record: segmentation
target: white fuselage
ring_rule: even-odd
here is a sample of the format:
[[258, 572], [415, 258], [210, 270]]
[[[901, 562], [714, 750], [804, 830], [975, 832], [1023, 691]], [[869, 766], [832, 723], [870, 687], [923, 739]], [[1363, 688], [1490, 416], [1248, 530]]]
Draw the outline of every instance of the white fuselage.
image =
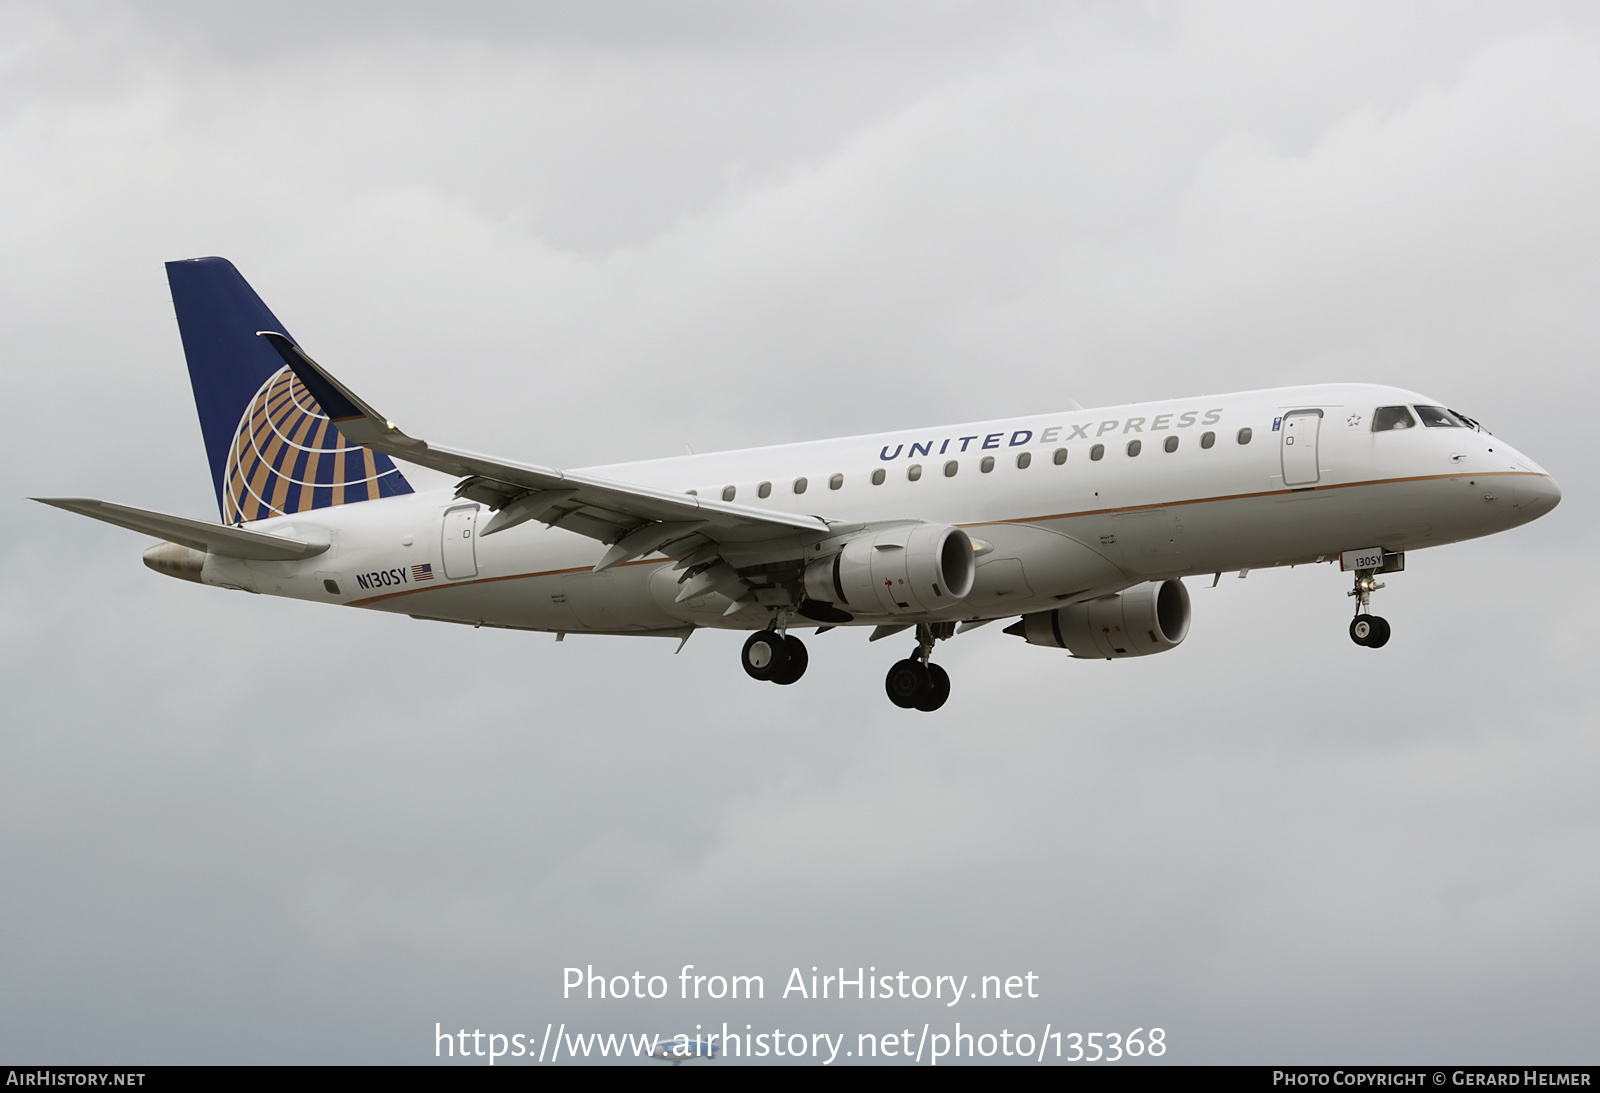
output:
[[[591, 468], [592, 476], [824, 518], [835, 526], [910, 519], [963, 527], [979, 550], [972, 594], [926, 620], [1001, 618], [1040, 611], [1158, 579], [1337, 559], [1347, 549], [1411, 550], [1485, 535], [1530, 521], [1555, 506], [1560, 492], [1546, 471], [1492, 434], [1458, 426], [1373, 432], [1376, 407], [1434, 403], [1413, 391], [1341, 383], [1085, 410]], [[659, 553], [594, 574], [605, 547], [592, 539], [530, 521], [486, 538], [475, 534], [488, 515], [475, 503], [440, 490], [278, 517], [251, 525], [256, 530], [332, 540], [328, 551], [302, 562], [255, 562], [207, 557], [205, 583], [471, 624], [561, 632], [682, 633], [695, 626], [759, 629], [772, 617], [761, 610], [727, 612], [732, 601], [715, 593], [675, 604], [680, 573]], [[862, 613], [855, 623], [882, 623], [883, 617]]]

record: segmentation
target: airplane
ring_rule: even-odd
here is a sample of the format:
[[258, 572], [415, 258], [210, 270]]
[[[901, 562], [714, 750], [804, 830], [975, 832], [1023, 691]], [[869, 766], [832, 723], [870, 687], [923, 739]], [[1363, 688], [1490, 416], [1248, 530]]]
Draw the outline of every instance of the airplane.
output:
[[[1561, 499], [1552, 475], [1469, 417], [1424, 394], [1373, 384], [1337, 383], [1168, 400], [567, 470], [474, 454], [411, 437], [309, 356], [228, 260], [211, 256], [166, 264], [222, 522], [212, 523], [85, 498], [34, 499], [164, 540], [144, 551], [144, 564], [162, 574], [201, 584], [482, 627], [555, 633], [665, 636], [684, 642], [700, 627], [748, 631], [741, 666], [752, 679], [791, 686], [805, 674], [809, 656], [795, 630], [872, 626], [872, 641], [914, 629], [916, 648], [888, 670], [884, 690], [897, 707], [933, 712], [949, 699], [950, 676], [931, 659], [937, 642], [996, 620], [1016, 619], [1004, 632], [1081, 659], [1120, 659], [1171, 651], [1185, 640], [1192, 612], [1183, 578], [1334, 561], [1353, 576], [1351, 640], [1373, 650], [1389, 642], [1391, 626], [1369, 606], [1383, 575], [1403, 571], [1407, 552], [1504, 531], [1548, 513]], [[455, 486], [415, 492], [395, 460], [453, 475]]]

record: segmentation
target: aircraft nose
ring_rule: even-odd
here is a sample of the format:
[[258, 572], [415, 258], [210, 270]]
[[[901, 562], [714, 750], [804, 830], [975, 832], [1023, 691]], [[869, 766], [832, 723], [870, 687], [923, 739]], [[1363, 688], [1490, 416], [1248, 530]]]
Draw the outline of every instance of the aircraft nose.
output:
[[1561, 490], [1553, 478], [1547, 474], [1523, 477], [1518, 492], [1522, 494], [1521, 507], [1529, 519], [1536, 518], [1550, 512], [1561, 501]]

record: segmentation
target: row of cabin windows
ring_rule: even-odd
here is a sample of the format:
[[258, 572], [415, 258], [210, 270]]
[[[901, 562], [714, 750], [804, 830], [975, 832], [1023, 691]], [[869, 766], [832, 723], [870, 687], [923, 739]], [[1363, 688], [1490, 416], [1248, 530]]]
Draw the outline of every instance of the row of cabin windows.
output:
[[[1245, 446], [1251, 442], [1253, 431], [1249, 426], [1237, 430], [1236, 443]], [[1142, 452], [1142, 440], [1135, 439], [1126, 443], [1125, 452], [1130, 457], [1137, 457]], [[1032, 463], [1032, 453], [1024, 451], [1016, 456], [1015, 464], [1018, 469], [1027, 469]], [[1068, 457], [1068, 448], [1062, 447], [1054, 450], [1051, 461], [1058, 466], [1065, 464]], [[943, 466], [943, 475], [948, 478], [955, 477], [959, 470], [959, 460], [949, 460]], [[1165, 439], [1163, 446], [1165, 452], [1170, 453], [1179, 450], [1180, 438], [1174, 434]], [[804, 494], [810, 482], [805, 476], [793, 480], [792, 489], [794, 494]], [[1215, 445], [1216, 436], [1215, 432], [1207, 431], [1200, 437], [1200, 448], [1209, 449]], [[872, 472], [870, 479], [873, 486], [882, 485], [886, 480], [886, 469], [879, 467]], [[1097, 443], [1091, 447], [1089, 457], [1091, 461], [1100, 461], [1105, 455], [1105, 445]], [[918, 481], [922, 477], [923, 467], [919, 464], [912, 464], [907, 469], [907, 480]], [[995, 457], [986, 456], [981, 459], [979, 466], [980, 473], [991, 473], [995, 466]], [[828, 480], [829, 490], [838, 490], [844, 485], [843, 473], [834, 473]], [[737, 494], [737, 486], [727, 485], [721, 492], [722, 501], [733, 502]], [[764, 481], [757, 486], [757, 496], [764, 499], [772, 494], [772, 482]], [[698, 490], [688, 490], [689, 495], [698, 495]]]

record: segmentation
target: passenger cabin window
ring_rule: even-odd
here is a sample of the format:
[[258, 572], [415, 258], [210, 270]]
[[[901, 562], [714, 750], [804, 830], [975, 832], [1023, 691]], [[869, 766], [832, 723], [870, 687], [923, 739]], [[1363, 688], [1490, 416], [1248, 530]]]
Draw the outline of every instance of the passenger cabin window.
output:
[[1126, 447], [1126, 454], [1130, 457], [1136, 457], [1142, 452], [1142, 441], [1137, 439], [1129, 441]]
[[1023, 452], [1018, 454], [1016, 461], [1016, 465], [1018, 469], [1026, 469], [1031, 463], [1031, 453], [1027, 452]]
[[908, 480], [913, 481], [918, 481], [922, 475], [922, 466], [919, 464], [914, 464], [908, 467], [907, 474]]
[[871, 483], [876, 486], [883, 484], [886, 478], [886, 471], [882, 467], [874, 470], [871, 476]]
[[1178, 449], [1179, 443], [1179, 437], [1175, 435], [1166, 438], [1164, 445], [1164, 450], [1168, 453], [1174, 452]]
[[722, 491], [722, 500], [726, 502], [732, 502], [736, 495], [736, 487], [732, 485], [728, 485]]
[[980, 472], [986, 474], [992, 472], [995, 464], [995, 459], [991, 456], [985, 456], [980, 462]]
[[773, 484], [769, 481], [764, 481], [758, 485], [758, 497], [764, 499], [770, 496]]
[[1058, 466], [1062, 465], [1067, 461], [1068, 455], [1068, 449], [1064, 448], [1057, 448], [1053, 454], [1053, 463]]
[[1200, 446], [1204, 449], [1209, 449], [1213, 447], [1215, 443], [1215, 432], [1208, 431], [1202, 434], [1200, 441]]
[[793, 491], [796, 495], [805, 493], [808, 486], [808, 478], [801, 477], [794, 480], [793, 487]]
[[1378, 407], [1373, 416], [1372, 431], [1377, 432], [1411, 428], [1416, 424], [1407, 406], [1403, 406]]
[[1416, 405], [1415, 410], [1425, 427], [1467, 427], [1466, 422], [1451, 411], [1442, 407], [1436, 406]]
[[829, 478], [829, 486], [830, 490], [837, 490], [842, 487], [844, 479], [843, 473], [836, 473]]
[[1246, 445], [1250, 443], [1253, 436], [1253, 431], [1251, 427], [1244, 427], [1239, 430], [1236, 437], [1238, 445]]
[[1095, 444], [1090, 451], [1090, 457], [1091, 461], [1099, 461], [1104, 457], [1105, 448], [1103, 444]]
[[955, 477], [959, 469], [959, 463], [955, 460], [951, 460], [946, 462], [943, 468], [943, 473], [946, 478]]

